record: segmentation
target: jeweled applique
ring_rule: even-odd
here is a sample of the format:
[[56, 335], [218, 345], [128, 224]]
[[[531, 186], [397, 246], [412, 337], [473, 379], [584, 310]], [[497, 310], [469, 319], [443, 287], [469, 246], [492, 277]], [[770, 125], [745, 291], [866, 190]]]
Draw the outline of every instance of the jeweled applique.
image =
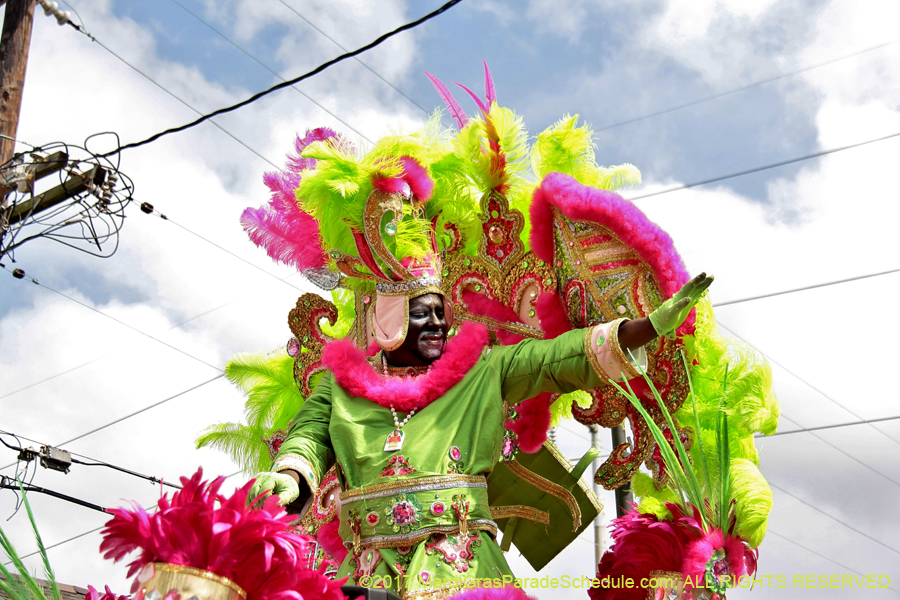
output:
[[469, 562], [475, 558], [474, 548], [482, 544], [477, 531], [471, 534], [457, 536], [441, 534], [434, 535], [426, 541], [426, 555], [440, 554], [445, 562], [461, 573], [469, 570]]
[[367, 548], [358, 553], [354, 553], [349, 562], [354, 568], [352, 576], [355, 583], [359, 583], [362, 578], [370, 578], [376, 567], [382, 561], [382, 556], [379, 551], [371, 548]]
[[384, 467], [379, 477], [387, 477], [407, 475], [419, 471], [416, 468], [409, 464], [408, 459], [401, 455], [393, 455], [388, 461], [387, 466]]
[[384, 509], [384, 513], [387, 522], [391, 525], [394, 532], [403, 533], [408, 533], [415, 529], [418, 524], [421, 520], [422, 506], [414, 494], [400, 494], [392, 498], [391, 505]]

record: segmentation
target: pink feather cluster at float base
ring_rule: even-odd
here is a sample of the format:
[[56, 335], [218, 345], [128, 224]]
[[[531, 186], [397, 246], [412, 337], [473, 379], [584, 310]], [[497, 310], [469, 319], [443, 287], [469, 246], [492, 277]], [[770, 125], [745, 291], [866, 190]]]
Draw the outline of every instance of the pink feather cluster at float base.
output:
[[[270, 496], [254, 509], [248, 507], [248, 496], [252, 479], [227, 499], [218, 493], [226, 478], [220, 477], [210, 482], [202, 481], [202, 468], [190, 478], [181, 477], [183, 489], [160, 499], [157, 511], [150, 513], [135, 503], [133, 509], [117, 508], [109, 511], [113, 516], [102, 531], [103, 541], [100, 549], [105, 558], [118, 562], [134, 551], [140, 552], [128, 565], [128, 577], [138, 575], [143, 568], [154, 563], [165, 563], [197, 568], [231, 580], [247, 592], [247, 600], [344, 600], [339, 588], [344, 581], [331, 581], [321, 572], [308, 569], [305, 565], [315, 543], [314, 539], [293, 533], [288, 526], [296, 517], [286, 513], [275, 496]], [[136, 579], [131, 592], [138, 591], [140, 582]]]
[[[667, 507], [673, 515], [672, 519], [659, 519], [656, 515], [639, 513], [633, 509], [611, 523], [613, 545], [603, 556], [598, 566], [596, 579], [616, 582], [649, 580], [651, 571], [661, 571], [681, 574], [686, 590], [696, 587], [697, 582], [708, 583], [707, 573], [720, 579], [727, 576], [732, 586], [739, 579], [756, 572], [756, 552], [737, 536], [717, 529], [705, 530], [696, 507], [694, 515], [686, 515], [676, 504], [666, 503]], [[648, 589], [636, 585], [632, 587], [612, 584], [588, 590], [591, 600], [645, 600]], [[717, 560], [716, 553], [720, 549], [722, 556]]]

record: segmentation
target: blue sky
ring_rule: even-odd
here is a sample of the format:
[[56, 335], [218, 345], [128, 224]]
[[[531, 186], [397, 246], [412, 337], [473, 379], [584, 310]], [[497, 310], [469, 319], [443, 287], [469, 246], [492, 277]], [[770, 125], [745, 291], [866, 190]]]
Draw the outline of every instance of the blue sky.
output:
[[[352, 60], [298, 86], [329, 113], [296, 91], [286, 90], [209, 123], [122, 154], [122, 170], [136, 182], [136, 202], [150, 202], [171, 219], [167, 222], [130, 207], [116, 256], [96, 259], [50, 242], [34, 241], [17, 250], [17, 265], [42, 282], [130, 327], [25, 281], [0, 277], [0, 429], [56, 445], [103, 426], [65, 448], [166, 479], [189, 474], [201, 463], [210, 475], [238, 470], [216, 451], [194, 450], [192, 440], [208, 423], [239, 419], [242, 397], [220, 378], [208, 383], [233, 353], [274, 349], [286, 341], [285, 315], [308, 285], [289, 269], [274, 264], [245, 238], [237, 219], [243, 209], [266, 201], [262, 173], [280, 166], [295, 134], [323, 124], [366, 139], [421, 122], [427, 113]], [[645, 181], [626, 198], [900, 132], [900, 43], [861, 53], [897, 38], [898, 6], [890, 0], [800, 2], [685, 0], [620, 2], [468, 1], [359, 58], [429, 112], [441, 104], [422, 71], [481, 90], [483, 57], [492, 69], [500, 102], [518, 111], [533, 135], [567, 113], [578, 113], [595, 127], [599, 164], [633, 163]], [[896, 171], [900, 142], [896, 139], [734, 179], [637, 201], [637, 205], [670, 233], [690, 270], [715, 272], [714, 304], [898, 268]], [[128, 143], [196, 118], [196, 114], [232, 104], [276, 83], [279, 79], [172, 0], [70, 0], [86, 29], [145, 77], [78, 32], [37, 14], [18, 137], [35, 145], [60, 140], [76, 143], [99, 131], [115, 131]], [[900, 527], [888, 518], [900, 488], [900, 420], [759, 439], [762, 468], [776, 494], [769, 533], [760, 551], [760, 572], [775, 574], [889, 574], [889, 590], [758, 590], [734, 592], [733, 597], [894, 599], [900, 592]], [[889, 382], [899, 328], [889, 313], [900, 290], [900, 276], [895, 274], [717, 308], [719, 324], [753, 344], [771, 359], [784, 432], [898, 415], [898, 395]], [[349, 50], [441, 5], [433, 1], [177, 0], [284, 78], [295, 77], [342, 52], [289, 9], [293, 8]], [[152, 485], [101, 469], [81, 467], [66, 475], [39, 470], [33, 483], [109, 506], [133, 498], [149, 506], [159, 493]], [[122, 568], [99, 559], [96, 532], [50, 550], [62, 582], [127, 589]], [[33, 498], [46, 543], [53, 545], [101, 526], [104, 516], [48, 498]], [[547, 568], [554, 573], [588, 574], [594, 549], [586, 538]], [[710, 101], [602, 131], [605, 127], [848, 56], [837, 62]], [[571, 455], [584, 453], [586, 430], [571, 422], [559, 437]], [[31, 544], [23, 514], [3, 524], [22, 548]], [[12, 514], [14, 499], [0, 493], [0, 516]], [[194, 390], [131, 417], [124, 417], [196, 386]]]

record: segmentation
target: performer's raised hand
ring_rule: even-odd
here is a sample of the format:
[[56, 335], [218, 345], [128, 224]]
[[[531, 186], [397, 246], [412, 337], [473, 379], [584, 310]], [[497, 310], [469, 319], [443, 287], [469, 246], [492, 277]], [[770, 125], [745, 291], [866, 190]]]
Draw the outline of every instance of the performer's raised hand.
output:
[[267, 472], [263, 472], [255, 475], [255, 481], [251, 489], [248, 498], [252, 502], [256, 501], [260, 496], [268, 496], [268, 492], [274, 494], [279, 498], [279, 503], [283, 506], [289, 505], [299, 497], [300, 491], [298, 482], [288, 475], [283, 473]]
[[690, 311], [713, 281], [714, 277], [704, 272], [694, 278], [687, 283], [675, 294], [649, 315], [649, 319], [658, 335], [665, 336], [671, 339], [675, 338], [675, 331], [687, 318]]

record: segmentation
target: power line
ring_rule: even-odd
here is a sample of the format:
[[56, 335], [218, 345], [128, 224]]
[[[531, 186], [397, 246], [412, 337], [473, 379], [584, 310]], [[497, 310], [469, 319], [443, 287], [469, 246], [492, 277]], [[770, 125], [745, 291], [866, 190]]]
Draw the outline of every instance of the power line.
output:
[[[147, 475], [109, 463], [102, 461], [77, 453], [69, 452], [70, 456], [78, 456], [94, 462], [87, 462], [74, 458], [70, 459], [72, 463], [79, 464], [86, 466], [103, 466], [150, 481], [157, 484], [166, 485], [174, 488], [181, 489], [181, 486], [166, 482], [162, 479]], [[25, 448], [21, 447], [21, 443], [20, 438], [29, 441], [42, 447], [42, 451], [46, 448], [59, 448], [24, 436], [18, 435], [12, 432], [0, 431], [0, 435], [9, 435], [15, 438], [19, 442], [20, 446], [16, 447], [10, 445], [0, 438], [0, 443], [9, 448], [21, 452], [26, 452]], [[27, 459], [23, 459], [20, 453], [20, 460], [24, 460], [29, 461], [41, 457], [45, 453], [34, 451], [28, 448], [28, 452], [33, 452], [32, 458]]]
[[[45, 546], [46, 551], [52, 549], [73, 541], [80, 538], [103, 529], [105, 525], [97, 527], [56, 543]], [[34, 551], [34, 552], [21, 556], [22, 560], [41, 553], [40, 551]], [[242, 471], [238, 471], [229, 475], [225, 476], [226, 480], [242, 473]], [[145, 510], [151, 510], [159, 505], [155, 505], [151, 508], [144, 507]]]
[[381, 36], [369, 44], [358, 49], [341, 55], [320, 65], [311, 71], [296, 78], [283, 82], [256, 94], [245, 100], [231, 106], [219, 109], [187, 124], [165, 130], [141, 141], [124, 145], [101, 156], [103, 158], [116, 153], [150, 143], [166, 135], [183, 131], [219, 115], [234, 111], [278, 90], [288, 87], [313, 76], [342, 61], [360, 54], [379, 45], [388, 39], [402, 32], [416, 27], [436, 17], [457, 4], [463, 0], [451, 0], [439, 8], [419, 19], [405, 24]]
[[[224, 372], [212, 378], [190, 387], [164, 399], [151, 404], [131, 413], [69, 439], [55, 445], [55, 447], [60, 447], [81, 439], [147, 411], [159, 406], [224, 377]], [[0, 468], [1, 471], [17, 464], [13, 463]]]
[[[412, 104], [423, 111], [427, 115], [432, 114], [425, 108], [377, 72], [354, 56], [355, 61], [405, 98]], [[330, 41], [343, 51], [348, 52], [349, 50], [334, 39], [317, 26], [284, 0], [279, 0], [282, 4], [295, 14], [321, 35]]]
[[[33, 283], [55, 293], [92, 311], [118, 323], [138, 333], [170, 348], [222, 373], [222, 369], [210, 363], [147, 333], [111, 315], [78, 300], [45, 284], [41, 283], [33, 277], [26, 275], [24, 277], [28, 279]], [[1, 265], [3, 269], [12, 272], [5, 265]]]
[[[33, 492], [48, 495], [84, 507], [100, 512], [106, 513], [107, 509], [103, 507], [53, 490], [30, 484], [22, 483], [21, 489], [27, 492]], [[19, 490], [20, 486], [12, 483], [13, 479], [6, 476], [0, 476], [0, 489]]]
[[900, 131], [886, 136], [819, 152], [763, 166], [687, 184], [683, 184], [657, 191], [626, 199], [632, 202], [650, 197], [708, 184], [770, 169], [823, 156], [877, 142], [886, 140], [900, 136]]
[[[231, 44], [283, 82], [286, 81], [282, 76], [246, 50], [198, 15], [186, 7], [177, 0], [170, 0], [174, 3], [193, 16], [198, 20]], [[302, 90], [292, 85], [291, 89], [302, 95], [319, 108], [356, 133], [361, 137], [370, 143], [374, 143], [370, 139], [351, 125], [329, 110]]]
[[[142, 76], [188, 108], [199, 115], [203, 115], [202, 112], [174, 93], [129, 62], [91, 35], [91, 40], [99, 45], [108, 52]], [[277, 165], [254, 149], [235, 135], [214, 121], [210, 120], [209, 122], [224, 133], [261, 159], [272, 166], [277, 169]], [[117, 149], [102, 155], [97, 155], [101, 158], [105, 158], [120, 151], [123, 147]], [[208, 119], [208, 116], [193, 123], [197, 124]], [[141, 145], [145, 142], [136, 145]]]
[[[812, 433], [815, 438], [829, 446], [848, 457], [848, 458], [896, 485], [900, 486], [900, 482], [895, 481], [870, 465], [863, 462], [828, 440]], [[769, 356], [762, 353], [766, 359], [775, 364], [797, 379], [802, 383], [817, 392], [825, 398], [860, 419], [862, 418], [854, 413], [838, 402], [808, 382], [792, 372]], [[749, 343], [732, 329], [717, 321], [719, 325], [746, 343]], [[877, 431], [889, 439], [900, 444], [882, 432], [873, 427]]]
[[818, 64], [774, 77], [759, 81], [737, 88], [669, 108], [612, 124], [594, 130], [600, 132], [683, 109], [753, 88], [816, 69], [866, 53], [892, 45], [900, 41], [898, 39], [872, 47]]
[[713, 304], [714, 307], [719, 307], [772, 297], [787, 294], [819, 288], [834, 285], [900, 272], [900, 269], [894, 269], [886, 271], [859, 276], [818, 284], [777, 292], [770, 293], [741, 299], [727, 301]]
[[[70, 373], [108, 357], [116, 351], [114, 351], [107, 354], [100, 356], [89, 361], [55, 374], [39, 381], [32, 383], [0, 396], [0, 400], [50, 381], [56, 378]], [[167, 331], [179, 328], [192, 321], [233, 304], [239, 300], [234, 300], [199, 314], [170, 327]]]
[[898, 550], [855, 528], [835, 517], [812, 505], [782, 488], [770, 482], [770, 486], [793, 498], [799, 502], [826, 516], [854, 532], [867, 538], [895, 553], [900, 554]]
[[284, 278], [280, 278], [276, 275], [255, 264], [222, 246], [203, 236], [195, 232], [173, 220], [168, 216], [158, 211], [154, 208], [150, 207], [151, 212], [147, 213], [157, 216], [163, 220], [170, 223], [223, 251], [235, 258], [277, 280], [303, 293], [305, 290], [289, 282]]
[[864, 420], [842, 423], [827, 425], [805, 428], [801, 428], [796, 430], [776, 432], [767, 436], [754, 436], [757, 438], [764, 437], [768, 438], [776, 436], [787, 435], [839, 428], [862, 425], [896, 420], [900, 419], [900, 415], [895, 416]]

